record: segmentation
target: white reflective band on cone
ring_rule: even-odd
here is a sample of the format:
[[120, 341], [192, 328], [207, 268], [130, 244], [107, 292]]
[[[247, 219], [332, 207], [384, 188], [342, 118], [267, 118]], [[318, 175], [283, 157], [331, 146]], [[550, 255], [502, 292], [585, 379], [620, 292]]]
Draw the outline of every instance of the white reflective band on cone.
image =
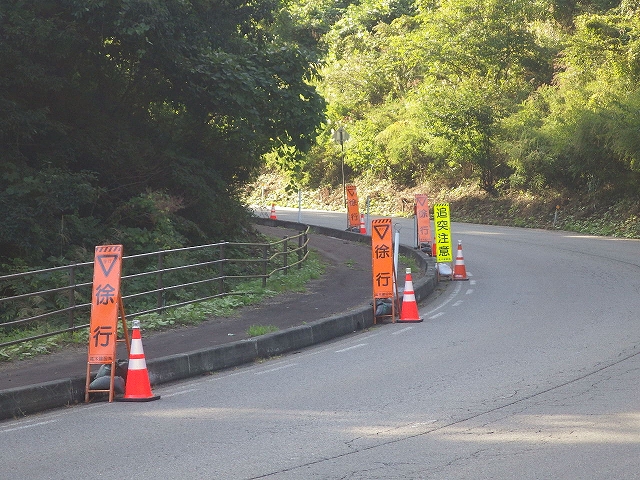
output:
[[140, 339], [133, 339], [131, 343], [130, 355], [139, 355], [143, 354], [143, 348], [142, 343]]
[[129, 362], [128, 366], [128, 370], [145, 370], [146, 368], [146, 362], [144, 358], [139, 358], [141, 359], [130, 359]]

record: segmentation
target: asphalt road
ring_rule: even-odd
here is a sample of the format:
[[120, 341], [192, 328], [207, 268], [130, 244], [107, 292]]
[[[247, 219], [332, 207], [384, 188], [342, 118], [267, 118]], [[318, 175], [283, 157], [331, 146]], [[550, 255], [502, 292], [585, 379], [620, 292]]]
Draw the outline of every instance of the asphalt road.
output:
[[[0, 424], [0, 478], [24, 479], [123, 478], [253, 479], [258, 478], [297, 479], [640, 479], [640, 388], [637, 377], [640, 372], [640, 242], [556, 232], [453, 224], [454, 236], [462, 240], [469, 282], [441, 282], [436, 294], [419, 307], [425, 322], [412, 324], [386, 324], [330, 343], [240, 369], [154, 389], [162, 400], [148, 403], [91, 404]], [[312, 217], [305, 212], [305, 223], [343, 222], [343, 215], [323, 214]], [[397, 220], [401, 233], [411, 235], [412, 220]]]

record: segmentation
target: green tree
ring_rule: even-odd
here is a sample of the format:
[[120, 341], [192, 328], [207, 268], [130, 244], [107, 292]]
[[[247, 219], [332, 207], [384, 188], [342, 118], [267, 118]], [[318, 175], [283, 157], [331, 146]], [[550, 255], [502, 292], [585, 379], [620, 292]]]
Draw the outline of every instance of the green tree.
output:
[[500, 119], [518, 109], [519, 104], [538, 86], [551, 80], [553, 51], [536, 32], [536, 22], [546, 21], [545, 4], [525, 2], [449, 0], [441, 3], [414, 4], [411, 8], [397, 9], [391, 17], [374, 17], [378, 23], [364, 20], [370, 17], [361, 12], [376, 12], [369, 2], [349, 8], [327, 37], [332, 42], [328, 65], [323, 69], [324, 81], [322, 89], [330, 105], [330, 117], [337, 121], [350, 121], [355, 140], [347, 155], [348, 162], [358, 172], [371, 170], [400, 183], [412, 182], [436, 168], [445, 166], [448, 174], [475, 177], [484, 189], [494, 192], [496, 183], [509, 173], [497, 139]]
[[[8, 256], [30, 256], [33, 262], [58, 253], [35, 235], [20, 236], [17, 232], [31, 232], [33, 223], [48, 231], [61, 215], [74, 215], [77, 232], [67, 232], [69, 243], [92, 248], [84, 242], [111, 241], [121, 218], [113, 213], [126, 204], [145, 212], [146, 204], [132, 200], [145, 195], [155, 203], [168, 194], [179, 209], [170, 215], [176, 232], [189, 242], [229, 238], [241, 231], [247, 214], [236, 197], [237, 188], [253, 176], [265, 152], [289, 146], [305, 152], [312, 145], [317, 127], [323, 118], [324, 102], [310, 82], [315, 70], [304, 50], [277, 28], [282, 5], [278, 0], [255, 3], [242, 0], [8, 0], [0, 5], [0, 106], [3, 112], [0, 122], [0, 163], [7, 168], [0, 175], [3, 205], [12, 212], [12, 223], [0, 226], [1, 251]], [[53, 206], [57, 188], [47, 188], [42, 173], [55, 172], [65, 179], [65, 196], [79, 199], [61, 211], [52, 208], [28, 209], [20, 203], [28, 191], [39, 191], [39, 204]], [[96, 228], [92, 236], [80, 234]]]
[[577, 18], [575, 32], [568, 40], [563, 55], [563, 69], [557, 76], [557, 86], [543, 89], [527, 103], [523, 112], [506, 122], [511, 140], [513, 164], [517, 172], [517, 180], [526, 184], [539, 177], [550, 185], [588, 192], [614, 192], [618, 195], [636, 191], [640, 183], [638, 172], [640, 145], [637, 134], [640, 124], [637, 116], [640, 94], [640, 56], [640, 25], [636, 11], [621, 8], [604, 15], [583, 15]]

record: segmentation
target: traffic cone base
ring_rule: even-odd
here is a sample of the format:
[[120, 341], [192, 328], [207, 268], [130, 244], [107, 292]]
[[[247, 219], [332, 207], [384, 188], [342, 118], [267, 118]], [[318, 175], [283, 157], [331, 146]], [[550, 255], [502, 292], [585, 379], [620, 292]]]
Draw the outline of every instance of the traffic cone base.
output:
[[401, 323], [416, 322], [421, 322], [424, 320], [419, 315], [418, 308], [412, 283], [411, 269], [407, 267], [406, 272], [405, 288], [403, 295], [400, 319], [397, 321]]
[[457, 254], [454, 267], [453, 276], [453, 280], [468, 280], [468, 277], [466, 271], [462, 249], [461, 241], [459, 241], [458, 244]]
[[133, 321], [132, 336], [127, 376], [124, 396], [115, 400], [126, 402], [144, 402], [156, 400], [161, 397], [152, 393], [145, 359], [138, 320]]
[[120, 398], [119, 401], [130, 402], [143, 402], [156, 400], [161, 397], [152, 393], [145, 360], [143, 359], [130, 359], [124, 397]]
[[157, 396], [146, 397], [136, 398], [128, 397], [130, 398], [124, 397], [120, 397], [115, 399], [116, 401], [123, 402], [147, 402], [156, 400], [160, 399], [160, 395], [155, 395]]

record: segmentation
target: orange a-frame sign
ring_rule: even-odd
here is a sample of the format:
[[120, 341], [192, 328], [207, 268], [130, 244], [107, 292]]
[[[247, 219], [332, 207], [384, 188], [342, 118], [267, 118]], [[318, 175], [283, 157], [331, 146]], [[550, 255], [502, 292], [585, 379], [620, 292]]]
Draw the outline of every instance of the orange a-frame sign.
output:
[[382, 219], [372, 220], [371, 236], [372, 238], [372, 264], [373, 286], [373, 294], [374, 298], [394, 298], [393, 279], [394, 270], [393, 265], [392, 224], [391, 217]]
[[120, 301], [120, 288], [122, 253], [122, 245], [105, 245], [95, 247], [94, 269], [88, 355], [88, 362], [92, 364], [106, 364], [115, 362], [117, 334], [117, 324]]
[[393, 251], [392, 232], [392, 222], [391, 218], [373, 220], [371, 229], [372, 247], [372, 264], [374, 324], [377, 323], [377, 312], [378, 304], [381, 299], [387, 299], [391, 300], [391, 314], [384, 314], [380, 316], [390, 316], [395, 324], [396, 298], [395, 291]]
[[418, 247], [422, 244], [432, 244], [432, 237], [430, 215], [429, 204], [427, 195], [423, 194], [415, 194], [416, 210], [417, 233]]
[[348, 228], [360, 226], [360, 215], [359, 210], [357, 190], [355, 185], [346, 185], [347, 207], [347, 222]]
[[[116, 366], [116, 349], [118, 340], [118, 314], [122, 321], [124, 340], [128, 350], [130, 349], [128, 332], [120, 289], [122, 260], [122, 245], [105, 245], [95, 247], [93, 284], [91, 302], [91, 312], [89, 336], [87, 369], [85, 391], [85, 402], [89, 402], [89, 393], [94, 392], [108, 392], [110, 403], [114, 398], [114, 381]], [[91, 389], [90, 381], [91, 373], [91, 365], [102, 364], [111, 364], [111, 375], [109, 389]]]

